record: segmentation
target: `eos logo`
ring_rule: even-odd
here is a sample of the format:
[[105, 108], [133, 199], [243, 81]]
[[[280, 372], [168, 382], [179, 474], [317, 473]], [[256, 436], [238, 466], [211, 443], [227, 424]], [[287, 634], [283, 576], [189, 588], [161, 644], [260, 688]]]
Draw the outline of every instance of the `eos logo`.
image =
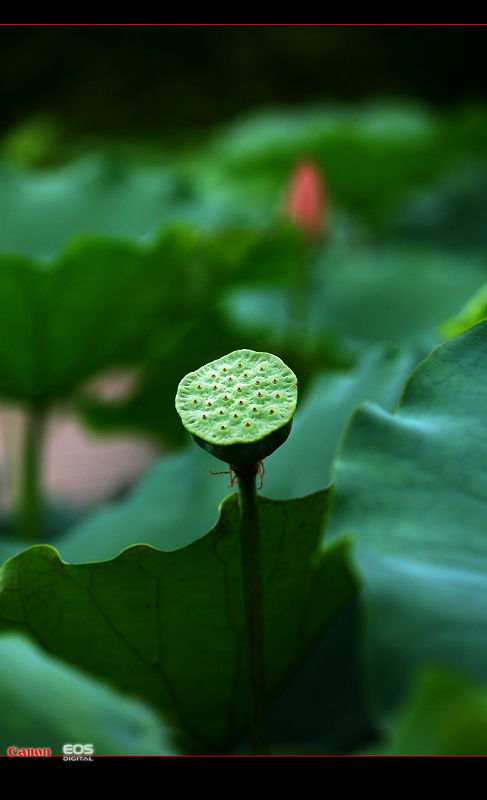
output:
[[84, 744], [86, 745], [78, 744], [64, 744], [63, 747], [63, 753], [66, 755], [91, 755], [94, 753], [94, 749], [93, 744]]

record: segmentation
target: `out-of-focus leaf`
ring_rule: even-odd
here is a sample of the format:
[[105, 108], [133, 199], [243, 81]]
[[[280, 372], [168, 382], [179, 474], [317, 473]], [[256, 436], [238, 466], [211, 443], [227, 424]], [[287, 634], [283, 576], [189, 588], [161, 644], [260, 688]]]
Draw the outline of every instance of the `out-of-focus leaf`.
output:
[[441, 326], [441, 331], [445, 336], [450, 337], [458, 335], [487, 317], [487, 284], [484, 284], [465, 304], [458, 314], [445, 321]]
[[451, 249], [461, 252], [484, 251], [487, 246], [487, 228], [485, 221], [487, 214], [487, 165], [485, 160], [469, 159], [450, 170], [431, 186], [422, 187], [405, 200], [404, 205], [398, 210], [397, 215], [384, 232], [388, 239], [395, 241], [397, 245], [401, 243], [422, 242], [426, 245]]
[[[319, 340], [333, 333], [338, 341], [347, 340], [356, 344], [374, 341], [404, 343], [421, 348], [426, 353], [439, 342], [438, 327], [447, 316], [454, 313], [486, 280], [485, 258], [478, 256], [463, 256], [459, 265], [458, 255], [442, 251], [401, 247], [391, 248], [363, 248], [339, 247], [323, 253], [313, 283], [313, 290], [310, 296], [306, 328], [307, 338]], [[301, 336], [293, 315], [294, 296], [283, 291], [245, 290], [234, 290], [228, 299], [229, 313], [244, 326], [261, 330], [264, 336], [271, 325], [281, 338]]]
[[487, 678], [487, 548], [486, 525], [487, 503], [487, 430], [485, 422], [487, 407], [487, 322], [482, 323], [437, 348], [413, 373], [404, 391], [401, 406], [394, 416], [375, 406], [364, 405], [354, 416], [336, 464], [336, 495], [330, 526], [330, 536], [354, 535], [356, 542], [356, 562], [366, 584], [369, 609], [367, 648], [380, 707], [389, 707], [404, 690], [412, 674], [426, 661], [464, 668], [481, 681]]
[[462, 756], [487, 755], [487, 690], [477, 685], [465, 676], [445, 670], [431, 668], [426, 670], [416, 679], [411, 693], [393, 727], [390, 744], [382, 751], [389, 755], [411, 755], [416, 756], [429, 755]]
[[109, 237], [119, 242], [146, 243], [155, 239], [162, 227], [181, 223], [206, 231], [239, 229], [244, 239], [246, 230], [268, 226], [275, 218], [274, 207], [260, 197], [241, 190], [222, 176], [220, 167], [209, 160], [207, 152], [200, 152], [190, 163], [161, 154], [162, 165], [146, 164], [110, 157], [103, 153], [94, 153], [72, 163], [40, 171], [14, 169], [6, 163], [0, 163], [0, 251], [43, 259], [57, 254], [74, 238], [87, 235]]
[[67, 245], [70, 239], [85, 234], [115, 237], [120, 240], [138, 242], [155, 235], [165, 218], [166, 208], [177, 199], [178, 187], [174, 173], [169, 169], [125, 168], [110, 162], [99, 153], [65, 166], [39, 172], [13, 170], [5, 164], [0, 165], [0, 251], [45, 258], [51, 256]]
[[366, 400], [375, 401], [388, 411], [393, 411], [398, 403], [405, 380], [421, 358], [420, 354], [412, 349], [376, 345], [367, 350], [354, 369], [349, 371], [332, 371], [318, 375], [313, 381], [306, 399], [297, 409], [292, 432], [286, 444], [275, 458], [266, 460], [265, 489], [272, 497], [282, 499], [301, 496], [307, 491], [317, 491], [329, 480], [333, 459], [343, 431], [355, 407]]
[[242, 235], [225, 233], [204, 237], [186, 229], [172, 228], [166, 230], [155, 245], [144, 247], [107, 240], [81, 239], [67, 247], [57, 259], [48, 263], [38, 262], [20, 256], [0, 255], [0, 329], [2, 340], [0, 355], [0, 393], [12, 399], [42, 404], [70, 394], [83, 380], [98, 371], [113, 365], [147, 362], [162, 354], [171, 361], [174, 344], [204, 316], [211, 326], [211, 310], [223, 288], [253, 281], [285, 281], [296, 268], [304, 247], [295, 232], [285, 228]]
[[425, 346], [426, 352], [438, 343], [438, 324], [479, 286], [485, 279], [485, 260], [479, 256], [463, 257], [460, 266], [457, 255], [434, 250], [410, 248], [377, 249], [368, 252], [364, 251], [347, 260], [345, 253], [334, 263], [323, 263], [321, 292], [317, 293], [316, 315], [334, 330], [360, 340], [405, 342]]
[[176, 752], [161, 721], [156, 714], [145, 705], [108, 687], [101, 682], [48, 655], [30, 640], [16, 634], [4, 635], [0, 636], [0, 699], [2, 710], [0, 722], [0, 751], [4, 755], [9, 747], [50, 748], [52, 755], [63, 756], [63, 744], [92, 743], [94, 755], [170, 755]]
[[100, 153], [94, 153], [78, 161], [59, 167], [37, 171], [13, 169], [5, 163], [0, 164], [0, 250], [5, 253], [22, 254], [37, 258], [52, 257], [65, 247], [71, 239], [86, 235], [103, 236], [130, 243], [146, 243], [154, 239], [162, 227], [176, 223], [195, 226], [201, 230], [269, 224], [270, 216], [255, 209], [259, 204], [258, 198], [238, 196], [227, 186], [214, 186], [212, 181], [201, 180], [208, 168], [203, 157], [190, 174], [180, 162], [168, 161], [162, 166], [142, 165], [110, 158]]
[[0, 310], [2, 347], [0, 351], [0, 393], [12, 399], [43, 403], [68, 394], [86, 377], [114, 363], [132, 363], [150, 352], [165, 334], [170, 336], [187, 324], [189, 313], [183, 299], [190, 278], [186, 264], [191, 257], [191, 236], [182, 231], [172, 231], [165, 236], [157, 247], [145, 250], [131, 245], [104, 241], [78, 241], [65, 250], [57, 262], [46, 265], [18, 256], [0, 255]]

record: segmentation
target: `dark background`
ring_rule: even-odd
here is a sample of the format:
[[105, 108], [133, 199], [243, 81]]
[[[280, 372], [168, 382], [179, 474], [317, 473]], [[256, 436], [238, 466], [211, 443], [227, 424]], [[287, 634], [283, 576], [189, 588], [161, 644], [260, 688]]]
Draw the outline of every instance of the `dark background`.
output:
[[70, 137], [182, 134], [191, 130], [193, 136], [248, 110], [270, 105], [292, 105], [326, 101], [354, 102], [379, 97], [421, 99], [436, 107], [486, 99], [487, 77], [485, 66], [485, 33], [483, 25], [166, 25], [78, 25], [3, 25], [0, 29], [0, 67], [1, 135], [38, 113], [50, 114]]

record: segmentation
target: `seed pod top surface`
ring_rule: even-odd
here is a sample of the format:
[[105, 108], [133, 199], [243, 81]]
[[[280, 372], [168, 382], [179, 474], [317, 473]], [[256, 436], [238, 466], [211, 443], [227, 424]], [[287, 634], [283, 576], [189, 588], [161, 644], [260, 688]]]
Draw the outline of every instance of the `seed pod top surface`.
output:
[[224, 462], [244, 467], [268, 456], [283, 443], [289, 434], [297, 401], [297, 379], [293, 372], [275, 355], [249, 350], [237, 350], [186, 375], [179, 384], [176, 396], [176, 407], [184, 426], [199, 445]]

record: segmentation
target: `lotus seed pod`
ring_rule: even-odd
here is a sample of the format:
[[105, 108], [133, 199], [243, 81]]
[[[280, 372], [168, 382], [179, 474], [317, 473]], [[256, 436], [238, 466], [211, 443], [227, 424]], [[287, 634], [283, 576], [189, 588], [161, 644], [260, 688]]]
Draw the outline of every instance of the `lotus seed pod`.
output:
[[237, 350], [186, 375], [179, 384], [176, 396], [176, 407], [184, 426], [197, 444], [219, 459], [229, 464], [241, 467], [256, 463], [269, 455], [282, 445], [289, 435], [297, 402], [297, 379], [293, 372], [275, 355], [249, 350]]

